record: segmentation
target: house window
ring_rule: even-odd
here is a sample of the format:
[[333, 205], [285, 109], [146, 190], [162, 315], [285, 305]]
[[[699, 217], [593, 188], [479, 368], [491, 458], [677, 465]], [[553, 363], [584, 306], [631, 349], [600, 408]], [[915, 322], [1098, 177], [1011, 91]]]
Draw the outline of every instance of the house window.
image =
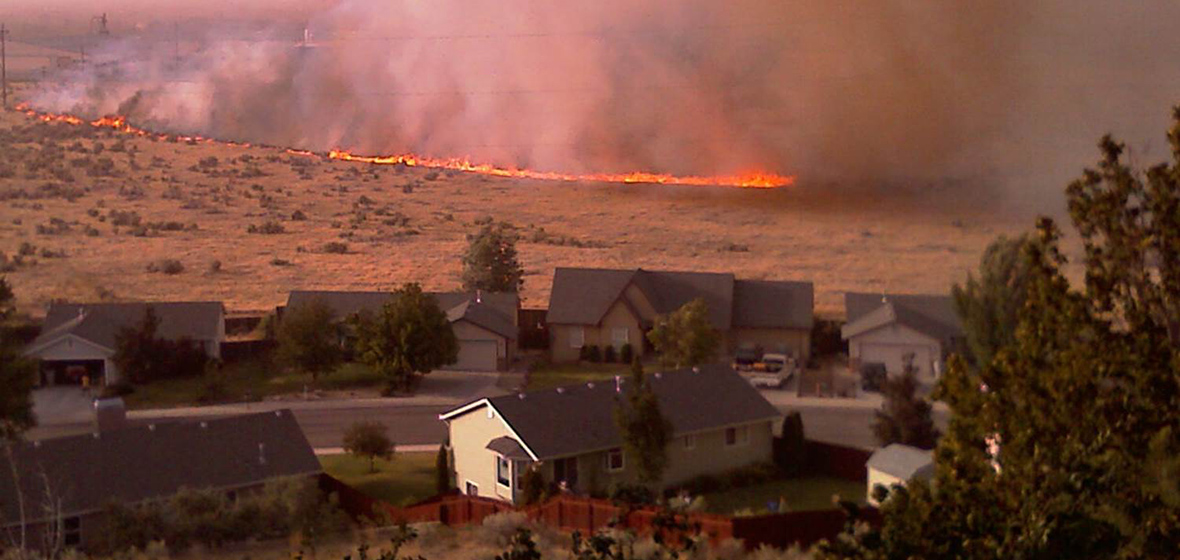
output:
[[466, 495], [473, 496], [478, 496], [479, 492], [478, 485], [470, 481], [466, 481], [465, 490]]
[[621, 347], [625, 344], [629, 344], [629, 328], [625, 327], [612, 329], [612, 344], [616, 347]]
[[614, 448], [607, 452], [607, 470], [612, 472], [621, 471], [624, 467], [624, 459], [623, 450], [620, 448]]
[[696, 443], [695, 435], [687, 435], [683, 437], [683, 448], [686, 450], [690, 450], [695, 449]]
[[579, 326], [571, 329], [570, 334], [570, 346], [573, 348], [581, 348], [584, 346], [585, 338], [585, 328]]
[[725, 432], [725, 440], [727, 446], [744, 445], [749, 442], [748, 426], [735, 427], [727, 428]]
[[81, 528], [80, 517], [75, 516], [63, 519], [63, 544], [68, 547], [78, 547], [81, 543]]
[[509, 460], [503, 457], [497, 457], [497, 482], [501, 485], [508, 487], [511, 487], [511, 464]]
[[554, 481], [559, 482], [564, 481], [568, 487], [572, 489], [576, 486], [578, 476], [577, 457], [558, 459], [554, 461]]

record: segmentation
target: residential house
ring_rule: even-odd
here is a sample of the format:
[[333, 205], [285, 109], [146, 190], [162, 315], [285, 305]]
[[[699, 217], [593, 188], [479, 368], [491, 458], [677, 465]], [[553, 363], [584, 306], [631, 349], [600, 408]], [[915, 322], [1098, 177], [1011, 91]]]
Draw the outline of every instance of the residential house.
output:
[[912, 479], [931, 479], [934, 475], [933, 452], [901, 444], [895, 443], [875, 451], [866, 463], [867, 474], [867, 488], [866, 497], [867, 503], [873, 506], [880, 505], [873, 495], [876, 487], [881, 486], [888, 489], [898, 485], [903, 486]]
[[[501, 371], [507, 369], [515, 359], [519, 329], [518, 322], [519, 298], [513, 293], [477, 292], [458, 292], [429, 293], [447, 315], [459, 343], [458, 362], [447, 369], [471, 371]], [[323, 301], [338, 319], [343, 320], [361, 313], [377, 313], [394, 296], [392, 292], [292, 291], [285, 307], [292, 307], [315, 300]]]
[[652, 351], [646, 335], [651, 329], [657, 316], [670, 313], [699, 297], [707, 303], [710, 324], [722, 334], [722, 352], [731, 353], [740, 347], [759, 347], [766, 351], [787, 353], [804, 363], [809, 359], [814, 300], [812, 283], [808, 282], [741, 280], [728, 273], [568, 268], [559, 268], [555, 271], [547, 318], [552, 358], [555, 362], [578, 361], [583, 346], [613, 347], [617, 350], [629, 343], [635, 354], [642, 356]]
[[198, 346], [211, 358], [221, 358], [221, 343], [225, 340], [224, 306], [219, 302], [133, 302], [125, 303], [53, 303], [49, 307], [42, 331], [24, 353], [41, 361], [37, 382], [39, 386], [79, 384], [86, 375], [93, 385], [114, 384], [122, 379], [113, 360], [119, 334], [123, 329], [139, 327], [150, 308], [159, 321], [156, 336], [174, 341], [186, 339]]
[[[570, 491], [583, 494], [602, 494], [614, 487], [637, 482], [638, 472], [633, 459], [623, 448], [623, 439], [615, 419], [615, 411], [626, 398], [631, 384], [625, 379], [617, 379], [480, 399], [440, 415], [448, 425], [457, 487], [466, 494], [495, 498], [515, 503], [522, 499], [521, 477], [529, 468], [537, 468], [548, 483], [565, 486]], [[735, 468], [772, 461], [773, 424], [781, 413], [732, 369], [720, 365], [653, 374], [648, 377], [662, 412], [672, 426], [673, 438], [667, 449], [669, 461], [660, 486], [666, 488], [705, 474], [718, 474]]]
[[855, 370], [864, 364], [881, 363], [889, 374], [898, 374], [904, 370], [906, 360], [911, 359], [919, 380], [930, 384], [940, 376], [947, 356], [962, 345], [964, 333], [951, 296], [850, 293], [845, 294], [847, 321], [842, 330], [842, 338], [848, 341], [851, 365]]
[[[63, 544], [83, 549], [101, 534], [105, 529], [104, 507], [109, 503], [133, 504], [169, 497], [182, 488], [209, 489], [226, 492], [231, 497], [261, 488], [267, 481], [280, 477], [317, 476], [323, 471], [312, 449], [290, 410], [269, 412], [197, 421], [164, 422], [58, 438], [12, 443], [12, 456], [19, 478], [19, 494], [12, 475], [0, 476], [0, 528], [13, 538], [21, 531], [22, 499], [26, 543], [40, 543], [47, 527], [61, 527]], [[45, 503], [59, 504], [56, 512], [45, 512]]]

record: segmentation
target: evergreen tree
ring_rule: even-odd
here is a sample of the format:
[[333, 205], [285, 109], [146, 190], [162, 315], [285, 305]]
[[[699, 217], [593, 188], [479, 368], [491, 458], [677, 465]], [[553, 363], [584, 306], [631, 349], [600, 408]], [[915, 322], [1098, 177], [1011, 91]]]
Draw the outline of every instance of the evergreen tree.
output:
[[631, 374], [627, 382], [626, 401], [618, 404], [615, 413], [616, 422], [623, 435], [625, 456], [629, 462], [637, 467], [639, 481], [644, 484], [658, 484], [668, 465], [667, 447], [672, 437], [672, 426], [660, 410], [658, 399], [645, 375], [641, 362], [637, 358], [632, 361]]
[[448, 441], [444, 441], [436, 454], [435, 475], [436, 494], [442, 494], [449, 492], [452, 488], [452, 473], [449, 460]]
[[354, 320], [358, 338], [357, 345], [361, 359], [376, 371], [389, 379], [389, 391], [407, 389], [414, 374], [426, 374], [437, 368], [455, 363], [458, 358], [458, 343], [447, 317], [433, 297], [423, 292], [417, 283], [409, 283], [399, 289], [376, 317], [358, 316]]
[[998, 349], [1014, 343], [1019, 313], [1027, 299], [1029, 269], [1023, 255], [1030, 241], [1027, 234], [1013, 238], [1002, 236], [988, 246], [981, 259], [978, 277], [970, 274], [965, 286], [954, 285], [952, 292], [957, 311], [962, 320], [966, 338], [969, 361], [976, 366], [990, 362]]
[[664, 367], [692, 367], [710, 362], [716, 355], [721, 341], [720, 334], [710, 323], [708, 306], [703, 299], [697, 298], [665, 316], [657, 316], [653, 328], [647, 335], [658, 354]]
[[939, 431], [935, 428], [931, 414], [932, 408], [930, 403], [916, 394], [918, 386], [911, 355], [906, 356], [904, 372], [900, 375], [887, 378], [882, 387], [884, 401], [881, 409], [875, 413], [875, 420], [872, 426], [873, 432], [881, 446], [899, 443], [923, 449], [933, 449], [939, 436]]
[[123, 378], [135, 383], [146, 383], [154, 378], [164, 359], [159, 349], [156, 335], [160, 322], [152, 307], [148, 306], [141, 321], [137, 325], [120, 329], [115, 338], [115, 353], [112, 359]]
[[517, 234], [511, 226], [505, 223], [485, 225], [477, 234], [468, 236], [469, 246], [462, 260], [463, 265], [462, 280], [464, 290], [470, 291], [481, 290], [492, 292], [518, 292], [523, 283], [523, 270], [518, 260], [516, 248]]

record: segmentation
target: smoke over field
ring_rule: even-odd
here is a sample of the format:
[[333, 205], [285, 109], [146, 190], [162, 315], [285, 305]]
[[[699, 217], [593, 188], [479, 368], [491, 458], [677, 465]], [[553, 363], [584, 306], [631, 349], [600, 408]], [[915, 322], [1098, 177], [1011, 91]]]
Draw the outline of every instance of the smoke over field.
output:
[[[187, 25], [176, 45], [169, 14], [142, 2], [130, 4], [143, 29], [117, 32], [92, 55], [93, 64], [63, 76], [31, 97], [38, 108], [95, 116], [118, 113], [147, 128], [321, 150], [345, 149], [364, 154], [412, 153], [571, 173], [647, 171], [704, 175], [761, 170], [798, 176], [804, 183], [875, 189], [935, 186], [1009, 195], [1019, 203], [1058, 193], [1064, 180], [1093, 158], [1092, 144], [1102, 132], [1115, 131], [1145, 155], [1159, 145], [1169, 105], [1180, 100], [1180, 42], [1169, 23], [1180, 20], [1180, 6], [1163, 1], [1116, 5], [1078, 1], [947, 3], [734, 0], [609, 0], [561, 2], [542, 0], [435, 0], [430, 2], [345, 0], [329, 5], [305, 5], [307, 41], [289, 19], [260, 29], [223, 24]], [[282, 4], [251, 1], [243, 10], [283, 18]], [[209, 18], [231, 12], [224, 5], [201, 12], [196, 3], [183, 3], [183, 13]], [[118, 5], [105, 8], [118, 20]]]

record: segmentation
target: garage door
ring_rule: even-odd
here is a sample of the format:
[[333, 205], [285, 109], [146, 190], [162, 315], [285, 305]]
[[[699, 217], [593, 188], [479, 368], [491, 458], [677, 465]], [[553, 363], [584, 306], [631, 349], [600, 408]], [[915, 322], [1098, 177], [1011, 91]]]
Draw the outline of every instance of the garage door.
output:
[[446, 369], [474, 371], [495, 371], [497, 367], [497, 342], [490, 340], [459, 340], [459, 349], [458, 362]]
[[903, 357], [908, 353], [914, 353], [914, 364], [918, 369], [917, 375], [919, 379], [931, 379], [931, 359], [929, 349], [922, 346], [913, 346], [893, 344], [878, 344], [866, 343], [861, 346], [861, 363], [883, 363], [890, 374], [895, 374], [903, 372], [904, 364]]

